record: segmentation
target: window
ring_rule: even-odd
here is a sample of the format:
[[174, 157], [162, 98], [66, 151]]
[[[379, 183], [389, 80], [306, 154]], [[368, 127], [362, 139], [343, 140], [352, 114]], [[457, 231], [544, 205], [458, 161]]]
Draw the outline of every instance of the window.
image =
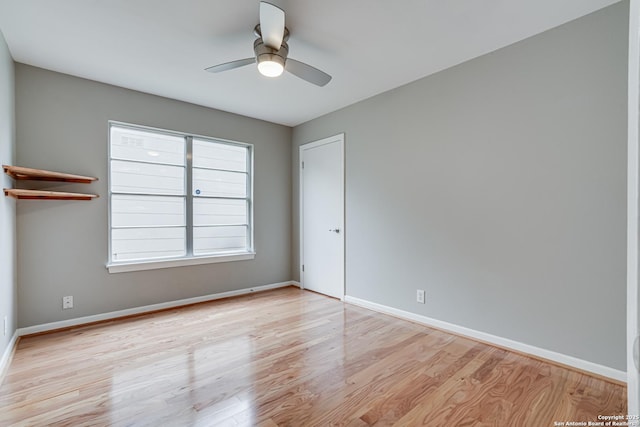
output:
[[108, 266], [110, 272], [125, 271], [253, 258], [252, 225], [252, 145], [134, 126], [118, 123], [110, 123], [110, 258]]

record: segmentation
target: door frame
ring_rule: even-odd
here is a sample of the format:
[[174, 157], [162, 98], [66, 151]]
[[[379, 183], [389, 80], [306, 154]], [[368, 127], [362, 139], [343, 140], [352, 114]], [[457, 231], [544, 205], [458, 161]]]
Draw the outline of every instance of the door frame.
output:
[[637, 345], [640, 332], [639, 289], [639, 251], [640, 247], [639, 220], [640, 208], [639, 204], [640, 186], [639, 159], [640, 149], [640, 123], [639, 119], [640, 105], [640, 0], [630, 0], [629, 35], [628, 92], [628, 144], [627, 159], [628, 163], [627, 178], [627, 325], [627, 382], [628, 414], [637, 416], [640, 412], [640, 377]]
[[340, 133], [332, 136], [300, 145], [299, 150], [299, 243], [299, 266], [300, 288], [305, 290], [304, 283], [304, 180], [303, 168], [304, 162], [304, 151], [331, 143], [339, 142], [340, 146], [341, 160], [340, 171], [341, 175], [340, 180], [340, 196], [342, 213], [340, 226], [342, 231], [340, 234], [342, 241], [342, 295], [339, 299], [343, 301], [346, 293], [346, 229], [345, 200], [345, 133]]

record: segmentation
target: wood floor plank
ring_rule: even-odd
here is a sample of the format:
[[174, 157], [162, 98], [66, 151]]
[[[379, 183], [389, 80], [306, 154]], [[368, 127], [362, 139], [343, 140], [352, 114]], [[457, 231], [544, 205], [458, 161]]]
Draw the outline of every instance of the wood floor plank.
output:
[[626, 413], [626, 390], [623, 386], [509, 351], [357, 307], [295, 288], [285, 288], [61, 331], [21, 338], [0, 390], [0, 426], [326, 426], [331, 425], [354, 426], [552, 426], [554, 421], [596, 421], [598, 414], [614, 415]]

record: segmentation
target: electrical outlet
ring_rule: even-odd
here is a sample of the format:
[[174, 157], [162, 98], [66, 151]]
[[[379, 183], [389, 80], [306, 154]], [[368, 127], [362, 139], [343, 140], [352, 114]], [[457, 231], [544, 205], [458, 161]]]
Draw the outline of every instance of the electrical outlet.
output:
[[6, 336], [8, 332], [8, 318], [5, 314], [4, 319], [3, 334]]
[[69, 309], [73, 308], [73, 296], [64, 296], [62, 299], [62, 308], [65, 309]]
[[425, 302], [425, 292], [426, 291], [418, 289], [420, 290], [417, 290], [416, 299], [417, 302], [420, 303], [424, 304]]

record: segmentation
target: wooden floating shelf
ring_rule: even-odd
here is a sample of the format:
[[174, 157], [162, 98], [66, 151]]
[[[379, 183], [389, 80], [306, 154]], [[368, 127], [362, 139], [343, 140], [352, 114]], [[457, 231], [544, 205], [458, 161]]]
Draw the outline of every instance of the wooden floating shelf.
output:
[[65, 182], [82, 183], [90, 183], [98, 180], [98, 178], [51, 171], [15, 166], [3, 165], [4, 172], [11, 177], [18, 180], [28, 180], [51, 181]]
[[78, 193], [63, 192], [39, 190], [17, 189], [8, 189], [4, 189], [5, 196], [9, 196], [18, 199], [26, 199], [37, 200], [41, 199], [58, 200], [90, 200], [99, 197], [99, 195]]
[[[17, 166], [3, 165], [4, 172], [9, 176], [17, 180], [57, 181], [57, 182], [80, 183], [90, 183], [98, 180], [98, 178], [30, 168]], [[13, 197], [17, 199], [26, 199], [39, 200], [43, 199], [56, 200], [91, 200], [99, 195], [78, 193], [64, 192], [41, 190], [17, 189], [8, 189], [4, 189], [5, 196]]]

